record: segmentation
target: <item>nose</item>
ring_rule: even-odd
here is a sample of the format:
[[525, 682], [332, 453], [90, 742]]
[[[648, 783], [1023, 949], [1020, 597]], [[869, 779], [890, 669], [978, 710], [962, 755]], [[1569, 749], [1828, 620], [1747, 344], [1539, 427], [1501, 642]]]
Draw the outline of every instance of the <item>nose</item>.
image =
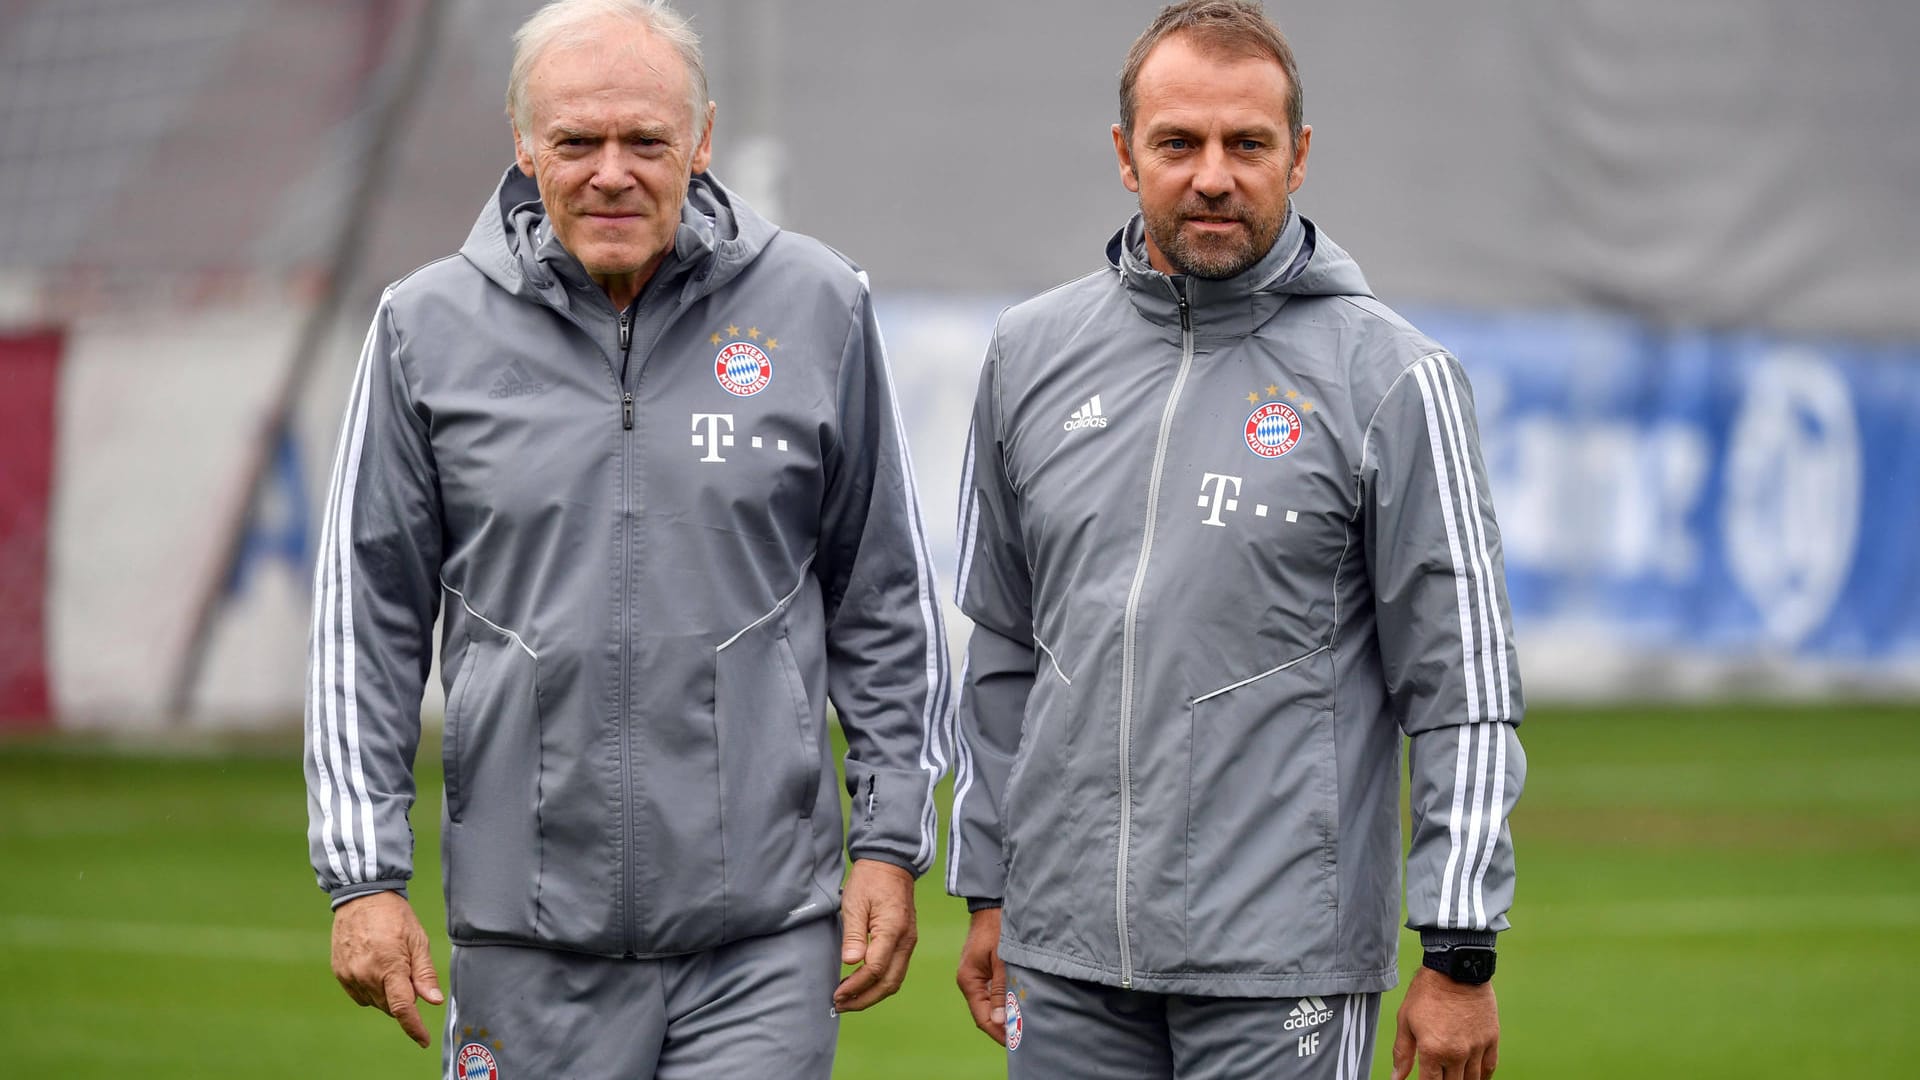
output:
[[1198, 159], [1192, 180], [1192, 186], [1195, 192], [1205, 198], [1214, 199], [1229, 194], [1234, 186], [1225, 148], [1211, 141], [1203, 147]]
[[617, 140], [607, 140], [600, 148], [595, 163], [594, 172], [590, 182], [596, 190], [609, 195], [616, 195], [629, 189], [634, 185], [634, 179], [624, 160], [623, 148]]

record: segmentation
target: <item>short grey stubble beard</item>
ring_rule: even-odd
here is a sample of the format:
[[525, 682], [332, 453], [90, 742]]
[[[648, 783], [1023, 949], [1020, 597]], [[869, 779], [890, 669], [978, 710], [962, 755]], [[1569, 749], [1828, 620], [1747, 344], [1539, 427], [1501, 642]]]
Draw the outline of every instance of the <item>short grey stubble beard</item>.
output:
[[[1156, 246], [1178, 272], [1207, 280], [1224, 280], [1238, 275], [1257, 263], [1272, 249], [1287, 218], [1288, 204], [1283, 201], [1277, 214], [1269, 217], [1256, 216], [1251, 207], [1236, 199], [1221, 199], [1217, 206], [1193, 202], [1183, 203], [1166, 216], [1148, 214], [1143, 204], [1141, 209], [1146, 229]], [[1244, 235], [1211, 242], [1189, 243], [1180, 226], [1186, 217], [1204, 213], [1235, 217], [1247, 227]]]

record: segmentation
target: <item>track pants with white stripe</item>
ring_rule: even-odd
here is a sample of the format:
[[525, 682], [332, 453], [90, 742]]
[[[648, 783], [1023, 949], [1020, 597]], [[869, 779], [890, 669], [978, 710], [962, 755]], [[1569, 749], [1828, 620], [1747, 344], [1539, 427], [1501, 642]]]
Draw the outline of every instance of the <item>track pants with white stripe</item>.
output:
[[1019, 1080], [1364, 1080], [1370, 1070], [1380, 1003], [1378, 993], [1274, 998], [1231, 998], [1140, 992], [1071, 979], [1008, 965], [1008, 1078]]

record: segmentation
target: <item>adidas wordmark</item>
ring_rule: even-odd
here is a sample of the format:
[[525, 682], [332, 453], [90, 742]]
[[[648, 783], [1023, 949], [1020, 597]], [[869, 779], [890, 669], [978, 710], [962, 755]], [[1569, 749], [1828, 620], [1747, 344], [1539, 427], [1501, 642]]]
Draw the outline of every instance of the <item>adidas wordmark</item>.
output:
[[1300, 1000], [1291, 1011], [1284, 1024], [1284, 1028], [1289, 1031], [1309, 1029], [1326, 1022], [1332, 1018], [1333, 1013], [1320, 997], [1308, 997]]
[[1071, 431], [1087, 428], [1104, 428], [1108, 426], [1108, 420], [1102, 410], [1100, 395], [1094, 395], [1087, 403], [1074, 411], [1064, 425], [1064, 430]]

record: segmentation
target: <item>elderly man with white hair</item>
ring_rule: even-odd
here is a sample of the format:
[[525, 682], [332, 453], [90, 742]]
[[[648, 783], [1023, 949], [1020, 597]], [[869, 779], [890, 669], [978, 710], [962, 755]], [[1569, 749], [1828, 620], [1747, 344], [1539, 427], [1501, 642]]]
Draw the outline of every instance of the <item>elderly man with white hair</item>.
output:
[[[935, 852], [933, 789], [946, 767], [939, 732], [948, 708], [947, 652], [908, 459], [866, 276], [822, 243], [774, 227], [708, 174], [713, 119], [696, 35], [671, 8], [642, 0], [558, 0], [520, 29], [507, 99], [517, 156], [459, 253], [421, 268], [385, 290], [360, 357], [335, 462], [315, 580], [305, 752], [312, 864], [334, 903], [333, 970], [351, 998], [391, 1014], [418, 1044], [430, 1042], [414, 1001], [446, 1002], [445, 1074], [452, 1077], [828, 1077], [839, 1013], [867, 1008], [899, 988], [915, 942], [912, 884]], [[442, 997], [425, 933], [407, 901], [419, 708], [437, 615], [445, 692], [443, 862], [452, 953], [450, 994]], [[844, 824], [825, 716], [831, 701], [844, 728], [852, 823]]]

